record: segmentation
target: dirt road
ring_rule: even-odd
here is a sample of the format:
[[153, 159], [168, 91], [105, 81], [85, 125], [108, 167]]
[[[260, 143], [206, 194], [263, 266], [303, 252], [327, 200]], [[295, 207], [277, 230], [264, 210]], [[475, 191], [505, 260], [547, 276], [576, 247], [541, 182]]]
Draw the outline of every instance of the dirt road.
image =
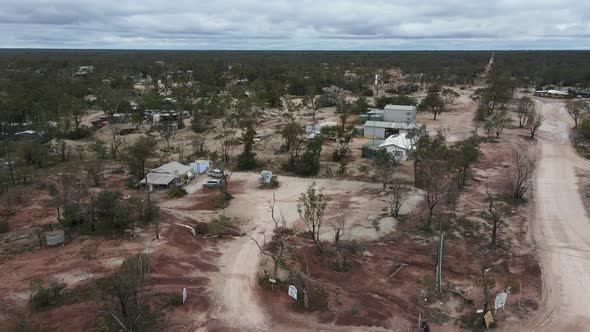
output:
[[590, 222], [578, 190], [577, 168], [590, 169], [590, 162], [579, 157], [572, 148], [569, 138], [569, 129], [573, 124], [559, 101], [537, 100], [546, 119], [539, 132], [539, 159], [534, 188], [536, 217], [533, 225], [535, 242], [538, 248], [543, 272], [544, 304], [538, 315], [525, 326], [526, 330], [543, 331], [581, 331], [590, 329]]

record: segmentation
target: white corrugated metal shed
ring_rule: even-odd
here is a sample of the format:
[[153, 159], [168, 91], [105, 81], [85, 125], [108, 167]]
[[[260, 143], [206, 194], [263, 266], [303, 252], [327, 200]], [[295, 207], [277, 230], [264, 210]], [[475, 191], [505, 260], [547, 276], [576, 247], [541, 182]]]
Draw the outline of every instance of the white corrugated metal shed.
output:
[[402, 149], [409, 150], [413, 147], [414, 143], [414, 141], [410, 139], [407, 138], [407, 133], [400, 133], [400, 134], [389, 136], [383, 143], [378, 146], [381, 147], [385, 147], [392, 146], [392, 145]]

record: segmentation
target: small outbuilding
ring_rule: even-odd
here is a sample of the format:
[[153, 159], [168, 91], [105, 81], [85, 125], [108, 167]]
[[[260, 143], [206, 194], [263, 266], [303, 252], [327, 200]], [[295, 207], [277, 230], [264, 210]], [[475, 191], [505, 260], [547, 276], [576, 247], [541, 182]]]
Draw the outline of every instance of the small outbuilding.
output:
[[196, 174], [202, 174], [206, 172], [209, 168], [211, 163], [209, 160], [195, 160], [195, 162], [191, 163], [190, 162], [190, 166]]
[[379, 145], [379, 148], [383, 148], [389, 153], [393, 155], [396, 161], [404, 161], [408, 159], [409, 155], [413, 149], [415, 144], [414, 140], [407, 137], [407, 133], [400, 133], [400, 134], [389, 136], [384, 142]]

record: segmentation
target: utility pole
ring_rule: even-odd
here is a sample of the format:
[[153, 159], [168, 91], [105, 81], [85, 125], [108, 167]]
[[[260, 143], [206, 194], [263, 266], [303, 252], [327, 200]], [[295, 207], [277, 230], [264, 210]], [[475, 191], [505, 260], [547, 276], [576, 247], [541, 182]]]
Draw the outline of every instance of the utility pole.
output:
[[442, 294], [442, 260], [443, 252], [444, 236], [444, 232], [442, 232], [440, 238], [439, 242], [437, 258], [436, 273], [436, 291], [440, 294]]

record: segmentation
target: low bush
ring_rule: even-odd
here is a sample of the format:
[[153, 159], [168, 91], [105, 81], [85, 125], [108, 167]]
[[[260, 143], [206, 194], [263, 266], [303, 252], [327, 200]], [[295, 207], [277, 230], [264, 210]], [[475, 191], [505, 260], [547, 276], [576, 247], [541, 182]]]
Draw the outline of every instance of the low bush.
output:
[[7, 233], [9, 230], [9, 225], [7, 221], [2, 219], [1, 221], [0, 219], [0, 233]]
[[49, 309], [63, 303], [67, 297], [66, 286], [68, 286], [64, 283], [55, 283], [46, 288], [38, 284], [33, 284], [34, 291], [31, 297], [30, 302], [31, 309], [34, 311], [41, 311]]
[[330, 267], [333, 271], [338, 272], [347, 272], [350, 270], [351, 266], [348, 262], [343, 262], [343, 264], [341, 264], [337, 261], [330, 261]]
[[179, 198], [184, 196], [187, 195], [187, 191], [184, 188], [180, 187], [174, 187], [168, 191], [167, 196], [170, 198]]
[[363, 91], [362, 94], [363, 96], [367, 96], [371, 97], [375, 94], [374, 93], [372, 89], [367, 89]]
[[204, 235], [209, 233], [209, 224], [204, 222], [197, 222], [194, 227], [195, 231], [196, 234], [200, 235]]
[[133, 177], [128, 177], [125, 181], [125, 188], [128, 189], [136, 189], [138, 186], [138, 181]]
[[63, 134], [63, 138], [70, 140], [76, 140], [88, 138], [92, 136], [94, 131], [87, 127], [83, 126], [76, 129], [67, 132]]
[[264, 189], [275, 189], [279, 187], [280, 185], [279, 181], [277, 176], [273, 176], [272, 175], [271, 180], [269, 183], [263, 182], [260, 183], [259, 188]]
[[231, 198], [230, 198], [226, 195], [222, 193], [221, 193], [214, 199], [213, 206], [217, 209], [222, 209], [227, 207]]
[[228, 217], [224, 215], [220, 215], [220, 216], [214, 218], [210, 221], [209, 226], [209, 230], [213, 233], [221, 233], [227, 231], [231, 226], [231, 219]]
[[168, 305], [173, 306], [178, 306], [182, 304], [182, 294], [180, 293], [172, 293], [174, 294], [169, 294], [168, 303]]

